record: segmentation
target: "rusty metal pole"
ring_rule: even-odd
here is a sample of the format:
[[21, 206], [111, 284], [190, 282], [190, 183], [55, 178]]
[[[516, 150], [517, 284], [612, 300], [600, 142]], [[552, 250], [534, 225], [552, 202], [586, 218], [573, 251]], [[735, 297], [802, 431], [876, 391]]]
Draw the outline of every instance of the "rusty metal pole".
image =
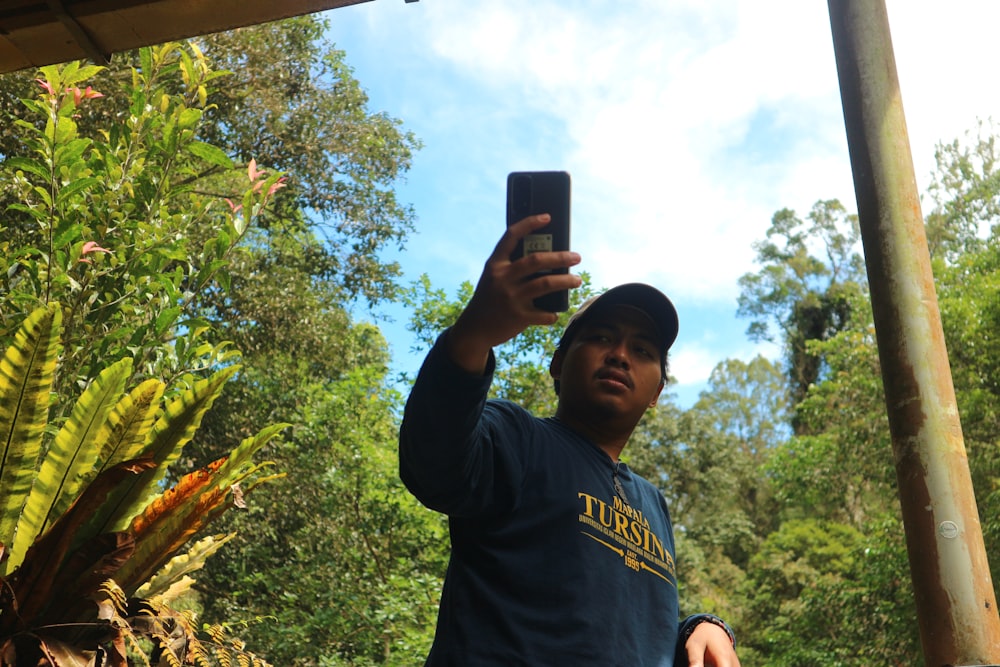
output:
[[1000, 623], [973, 490], [942, 329], [902, 105], [884, 0], [828, 0], [836, 59], [875, 324], [922, 647], [927, 667], [1000, 664]]

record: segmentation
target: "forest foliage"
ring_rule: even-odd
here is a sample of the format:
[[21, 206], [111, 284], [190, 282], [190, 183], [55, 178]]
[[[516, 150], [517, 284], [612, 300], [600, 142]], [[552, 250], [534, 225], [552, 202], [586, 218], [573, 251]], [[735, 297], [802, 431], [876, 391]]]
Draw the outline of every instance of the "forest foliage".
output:
[[[394, 193], [421, 144], [397, 119], [372, 109], [343, 52], [324, 40], [324, 22], [314, 16], [208, 36], [189, 44], [122, 55], [106, 69], [76, 68], [71, 84], [44, 90], [45, 73], [24, 72], [3, 76], [0, 134], [0, 340], [7, 348], [31, 312], [50, 302], [61, 303], [60, 371], [53, 379], [50, 431], [70, 418], [78, 400], [109, 366], [120, 365], [121, 387], [156, 381], [176, 398], [222, 368], [231, 368], [193, 437], [162, 472], [166, 484], [218, 460], [270, 425], [290, 425], [260, 445], [260, 454], [282, 478], [270, 478], [211, 529], [228, 535], [182, 597], [188, 616], [209, 628], [235, 629], [255, 654], [281, 665], [418, 665], [429, 646], [448, 553], [447, 524], [414, 501], [398, 480], [395, 441], [403, 395], [389, 374], [389, 349], [378, 327], [351, 314], [386, 300], [404, 300], [412, 309], [411, 332], [425, 349], [460, 310], [473, 285], [447, 295], [425, 277], [408, 286], [384, 250], [402, 246], [416, 216]], [[757, 268], [740, 279], [739, 309], [751, 339], [777, 343], [781, 358], [721, 359], [695, 405], [682, 409], [668, 392], [641, 423], [626, 452], [630, 465], [658, 484], [668, 499], [677, 534], [682, 613], [708, 610], [726, 618], [736, 628], [744, 665], [916, 665], [922, 663], [857, 220], [844, 203], [828, 199], [804, 213], [778, 210], [756, 247]], [[939, 148], [926, 226], [967, 450], [989, 554], [1000, 548], [1000, 176], [993, 128], [985, 125]], [[499, 349], [495, 392], [544, 415], [555, 405], [547, 367], [559, 326], [531, 329]], [[61, 130], [40, 120], [44, 96], [59, 93], [73, 108]], [[58, 137], [65, 147], [40, 169], [39, 154]], [[573, 296], [575, 305], [599, 288], [588, 281]]]

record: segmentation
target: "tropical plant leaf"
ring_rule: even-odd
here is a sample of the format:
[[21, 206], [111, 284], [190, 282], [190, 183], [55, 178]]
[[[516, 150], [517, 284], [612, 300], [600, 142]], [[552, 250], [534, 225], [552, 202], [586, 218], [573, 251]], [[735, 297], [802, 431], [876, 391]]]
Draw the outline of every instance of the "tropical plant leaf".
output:
[[222, 466], [219, 471], [219, 484], [229, 486], [237, 482], [241, 470], [263, 446], [283, 430], [291, 425], [286, 423], [277, 423], [264, 428], [255, 435], [245, 439], [225, 458]]
[[189, 576], [185, 575], [173, 582], [166, 590], [154, 595], [143, 594], [137, 593], [137, 595], [143, 595], [150, 598], [158, 604], [167, 605], [188, 594], [194, 588], [195, 580]]
[[233, 162], [227, 153], [221, 149], [213, 145], [198, 141], [194, 141], [187, 145], [188, 151], [206, 161], [214, 165], [229, 169], [233, 168]]
[[[54, 585], [77, 531], [94, 509], [100, 506], [109, 492], [129, 476], [139, 474], [155, 465], [150, 459], [142, 459], [123, 463], [107, 470], [94, 479], [77, 501], [58, 521], [30, 547], [21, 567], [14, 571], [9, 580], [14, 597], [20, 604], [18, 621], [30, 625], [53, 601], [58, 602], [58, 596], [53, 596]], [[0, 637], [8, 619], [0, 615]]]
[[226, 543], [235, 537], [236, 533], [208, 536], [196, 542], [188, 549], [186, 553], [175, 556], [164, 566], [147, 582], [138, 589], [135, 594], [139, 598], [150, 598], [158, 596], [165, 596], [170, 588], [184, 579], [190, 574], [202, 568], [206, 560]]
[[47, 420], [50, 401], [49, 393], [57, 360], [59, 331], [61, 327], [61, 311], [56, 304], [34, 310], [26, 319], [0, 364], [0, 542], [12, 545], [19, 516], [30, 490], [41, 448], [41, 439]]
[[163, 566], [171, 556], [210, 521], [220, 514], [233, 487], [249, 475], [258, 470], [260, 466], [245, 466], [254, 454], [288, 425], [275, 424], [246, 439], [227, 457], [217, 460], [205, 468], [186, 475], [173, 487], [156, 498], [132, 521], [130, 529], [136, 538], [137, 546], [136, 555], [120, 570], [117, 580], [124, 590], [133, 592]]
[[121, 485], [109, 500], [108, 522], [97, 532], [110, 532], [127, 529], [133, 518], [143, 509], [165, 474], [167, 468], [179, 455], [184, 446], [189, 442], [198, 428], [204, 415], [221, 392], [226, 382], [239, 370], [239, 366], [231, 366], [218, 371], [208, 379], [195, 382], [192, 388], [184, 392], [166, 407], [162, 415], [155, 423], [149, 435], [149, 439], [143, 450], [143, 456], [149, 456], [158, 467]]
[[[151, 379], [142, 383], [120, 399], [110, 413], [97, 439], [102, 446], [95, 469], [96, 474], [128, 460], [139, 458], [144, 450], [165, 385], [157, 380]], [[116, 510], [120, 496], [113, 492], [100, 508], [96, 509], [85, 525], [78, 533], [73, 548], [95, 535], [110, 531], [106, 528], [111, 524], [112, 513]]]
[[8, 565], [11, 570], [20, 564], [26, 551], [40, 533], [68, 508], [95, 474], [94, 465], [100, 451], [100, 444], [97, 440], [109, 412], [123, 392], [125, 383], [132, 370], [132, 359], [124, 358], [106, 368], [88, 387], [78, 400], [70, 416], [48, 448], [19, 519]]
[[122, 397], [111, 411], [98, 439], [102, 446], [99, 456], [99, 472], [124, 461], [136, 458], [141, 454], [156, 415], [156, 411], [166, 386], [159, 380], [151, 379], [145, 381], [136, 387], [127, 395]]
[[226, 490], [215, 490], [213, 481], [223, 460], [219, 460], [206, 467], [183, 476], [176, 485], [154, 499], [132, 522], [130, 530], [136, 539], [137, 545], [136, 553], [119, 572], [116, 580], [126, 592], [131, 595], [171, 558], [203, 525], [209, 509], [224, 501]]
[[129, 532], [103, 533], [90, 539], [78, 548], [70, 551], [60, 568], [52, 587], [63, 603], [46, 614], [46, 624], [72, 623], [93, 614], [93, 597], [106, 581], [114, 576], [135, 551], [135, 539]]

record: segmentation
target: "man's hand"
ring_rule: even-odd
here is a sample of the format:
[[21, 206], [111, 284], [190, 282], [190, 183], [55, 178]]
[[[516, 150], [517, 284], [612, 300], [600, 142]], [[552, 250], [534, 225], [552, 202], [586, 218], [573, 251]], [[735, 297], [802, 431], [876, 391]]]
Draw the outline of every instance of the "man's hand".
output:
[[696, 627], [685, 644], [689, 667], [739, 667], [740, 663], [728, 634], [724, 629], [712, 623], [703, 622]]
[[536, 308], [532, 302], [535, 298], [551, 292], [578, 287], [582, 283], [580, 277], [566, 273], [546, 274], [527, 281], [528, 276], [539, 272], [572, 267], [580, 262], [580, 255], [571, 251], [531, 253], [513, 262], [509, 258], [520, 239], [551, 221], [549, 214], [538, 214], [524, 219], [509, 227], [501, 238], [487, 262], [471, 300], [449, 332], [447, 344], [450, 356], [458, 365], [470, 372], [484, 373], [491, 348], [511, 339], [530, 325], [555, 324], [559, 315]]

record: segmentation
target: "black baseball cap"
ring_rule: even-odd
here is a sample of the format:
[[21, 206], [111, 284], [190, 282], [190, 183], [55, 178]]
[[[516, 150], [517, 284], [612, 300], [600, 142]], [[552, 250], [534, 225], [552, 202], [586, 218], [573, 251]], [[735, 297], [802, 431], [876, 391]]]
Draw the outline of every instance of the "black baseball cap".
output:
[[659, 290], [649, 285], [641, 283], [626, 283], [610, 289], [585, 301], [570, 318], [558, 344], [559, 349], [569, 343], [584, 321], [591, 315], [612, 306], [624, 305], [636, 308], [648, 315], [653, 322], [659, 336], [661, 356], [665, 360], [667, 352], [677, 337], [678, 331], [678, 318], [676, 310], [669, 298]]

